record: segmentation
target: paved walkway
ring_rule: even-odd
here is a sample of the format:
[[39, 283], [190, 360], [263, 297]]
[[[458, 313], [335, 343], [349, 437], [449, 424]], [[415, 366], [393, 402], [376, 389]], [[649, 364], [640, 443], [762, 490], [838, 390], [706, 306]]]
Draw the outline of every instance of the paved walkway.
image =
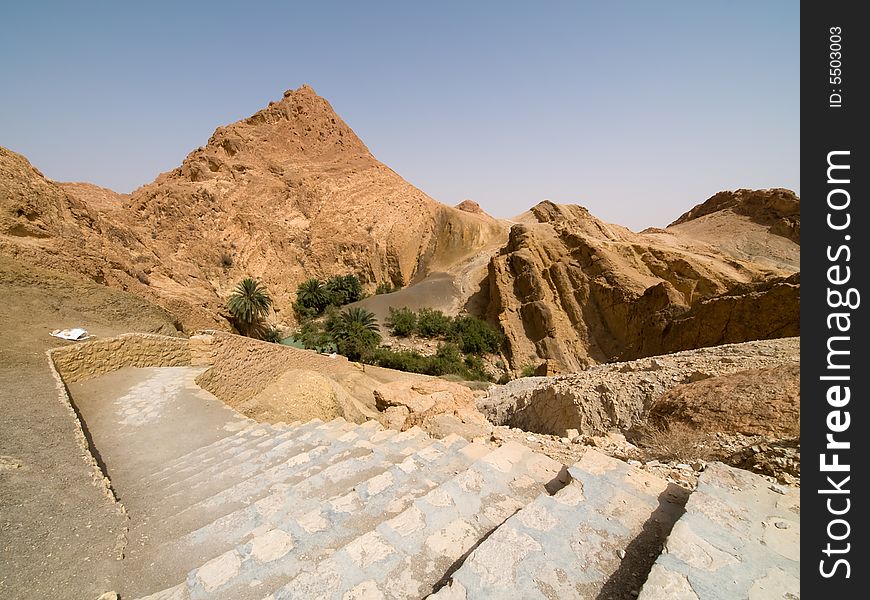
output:
[[93, 379], [68, 385], [68, 389], [84, 421], [118, 498], [122, 501], [131, 517], [135, 518], [141, 504], [146, 509], [151, 499], [161, 491], [145, 487], [143, 479], [172, 459], [249, 426], [253, 422], [241, 416], [195, 384], [194, 379], [206, 368], [202, 367], [164, 367], [160, 368], [124, 368]]

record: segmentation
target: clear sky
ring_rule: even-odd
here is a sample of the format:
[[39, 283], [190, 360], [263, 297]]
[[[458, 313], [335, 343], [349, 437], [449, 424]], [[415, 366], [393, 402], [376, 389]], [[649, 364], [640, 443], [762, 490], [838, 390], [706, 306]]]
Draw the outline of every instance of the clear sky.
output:
[[798, 1], [428, 2], [194, 2], [29, 2], [7, 3], [0, 19], [0, 144], [23, 154], [50, 178], [63, 181], [89, 181], [126, 193], [179, 164], [189, 151], [205, 143], [216, 127], [249, 116], [289, 89], [308, 83], [335, 108], [382, 162], [441, 202], [454, 204], [471, 197], [496, 217], [514, 216], [543, 199], [584, 205], [601, 218], [637, 229], [664, 225], [720, 189], [786, 187], [799, 191], [799, 5]]

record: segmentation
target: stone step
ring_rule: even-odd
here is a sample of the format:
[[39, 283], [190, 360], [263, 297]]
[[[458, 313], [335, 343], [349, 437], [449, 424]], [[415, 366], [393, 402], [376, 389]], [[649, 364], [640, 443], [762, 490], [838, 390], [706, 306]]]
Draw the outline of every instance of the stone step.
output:
[[664, 552], [657, 558], [639, 595], [639, 600], [729, 600], [733, 598], [768, 599], [800, 598], [800, 490], [773, 485], [759, 475], [711, 462], [700, 476], [697, 490], [689, 497], [685, 513], [674, 526], [666, 542]]
[[187, 460], [196, 460], [201, 457], [214, 450], [230, 444], [237, 443], [243, 437], [260, 426], [258, 423], [251, 421], [248, 425], [237, 431], [227, 432], [226, 435], [208, 444], [199, 447], [162, 464], [160, 468], [153, 471], [146, 479], [155, 481], [168, 474], [174, 473], [180, 464]]
[[430, 593], [458, 561], [503, 522], [564, 475], [561, 464], [510, 441], [473, 463], [468, 469], [414, 501], [407, 509], [350, 542], [319, 562], [305, 565], [305, 570], [284, 586], [269, 596], [270, 600], [323, 598], [420, 598]]
[[317, 504], [337, 494], [345, 493], [355, 485], [381, 473], [407, 456], [436, 442], [417, 428], [400, 433], [393, 430], [382, 430], [373, 435], [370, 440], [359, 440], [350, 444], [347, 457], [294, 484], [273, 484], [269, 495], [186, 536], [194, 546], [203, 541], [219, 539], [231, 546], [242, 541], [252, 530], [265, 524], [279, 524], [283, 518], [299, 507], [301, 502], [310, 499]]
[[270, 494], [274, 485], [293, 485], [304, 479], [312, 476], [336, 463], [353, 457], [366, 455], [371, 451], [364, 447], [355, 447], [351, 444], [361, 441], [370, 441], [372, 436], [382, 429], [376, 421], [369, 421], [344, 433], [335, 440], [320, 440], [313, 437], [304, 441], [312, 447], [301, 446], [298, 453], [280, 463], [246, 478], [219, 492], [198, 501], [166, 519], [161, 527], [173, 532], [172, 537], [179, 537], [206, 525], [234, 511], [249, 505]]
[[147, 551], [136, 559], [149, 566], [157, 584], [152, 589], [181, 580], [188, 571], [248, 540], [256, 528], [270, 528], [300, 509], [311, 510], [328, 498], [345, 493], [355, 485], [382, 472], [416, 451], [436, 442], [417, 428], [400, 433], [393, 430], [382, 430], [373, 434], [370, 440], [361, 439], [348, 445], [349, 457], [297, 482], [273, 484], [268, 495], [253, 503], [223, 516], [196, 530]]
[[173, 461], [164, 468], [148, 477], [149, 485], [158, 486], [164, 485], [191, 472], [195, 472], [197, 468], [225, 456], [231, 455], [234, 450], [251, 443], [255, 443], [274, 433], [275, 429], [270, 424], [257, 424], [254, 426], [246, 428], [233, 435], [221, 439], [214, 443], [187, 454]]
[[486, 445], [470, 444], [458, 436], [449, 436], [406, 457], [403, 461], [355, 486], [349, 492], [302, 506], [271, 528], [260, 531], [251, 539], [190, 573], [186, 579], [187, 597], [191, 599], [256, 599], [285, 583], [300, 572], [305, 565], [325, 557], [341, 546], [407, 508], [413, 500], [422, 496], [490, 451]]
[[638, 590], [664, 538], [681, 512], [688, 492], [664, 480], [589, 448], [579, 462], [570, 468], [571, 481], [554, 496], [542, 495], [509, 519], [471, 553], [451, 578], [451, 582], [431, 597], [441, 600], [471, 598], [485, 600], [520, 599], [545, 599], [630, 598], [631, 590]]
[[231, 464], [243, 462], [249, 458], [257, 455], [282, 442], [319, 428], [335, 431], [348, 424], [344, 419], [336, 419], [327, 423], [318, 422], [308, 423], [291, 428], [278, 428], [271, 426], [267, 433], [254, 436], [237, 444], [233, 445], [202, 459], [181, 464], [174, 474], [164, 476], [162, 480], [154, 483], [170, 494], [176, 489], [192, 487], [190, 483], [209, 478], [214, 473], [219, 472]]
[[315, 426], [309, 429], [299, 428], [277, 435], [271, 436], [241, 451], [237, 454], [203, 469], [198, 473], [169, 485], [161, 490], [163, 497], [159, 504], [163, 513], [175, 512], [202, 500], [293, 457], [316, 446], [336, 441], [344, 434], [352, 431], [352, 425], [343, 421], [331, 422]]

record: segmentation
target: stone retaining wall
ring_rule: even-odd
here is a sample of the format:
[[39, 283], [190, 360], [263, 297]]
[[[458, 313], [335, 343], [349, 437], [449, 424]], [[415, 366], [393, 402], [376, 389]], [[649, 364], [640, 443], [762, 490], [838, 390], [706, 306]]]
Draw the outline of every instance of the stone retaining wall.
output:
[[197, 355], [205, 354], [205, 347], [210, 346], [209, 357], [213, 366], [198, 377], [196, 383], [227, 403], [238, 405], [255, 397], [285, 372], [291, 369], [312, 370], [324, 375], [353, 369], [345, 357], [339, 356], [332, 358], [286, 346], [235, 335], [216, 332], [208, 336], [203, 336], [194, 343], [204, 349], [196, 351]]
[[211, 332], [191, 339], [194, 365], [204, 361], [212, 366], [197, 377], [196, 383], [230, 406], [251, 418], [268, 422], [319, 419], [328, 420], [337, 415], [351, 421], [361, 423], [368, 419], [379, 419], [371, 390], [382, 383], [377, 379], [368, 377], [360, 366], [341, 356], [328, 356], [309, 351], [220, 332]]
[[191, 362], [191, 345], [189, 340], [159, 335], [139, 333], [131, 333], [116, 337], [82, 342], [50, 351], [50, 357], [56, 369], [66, 383], [73, 383], [126, 367], [152, 367], [189, 366]]

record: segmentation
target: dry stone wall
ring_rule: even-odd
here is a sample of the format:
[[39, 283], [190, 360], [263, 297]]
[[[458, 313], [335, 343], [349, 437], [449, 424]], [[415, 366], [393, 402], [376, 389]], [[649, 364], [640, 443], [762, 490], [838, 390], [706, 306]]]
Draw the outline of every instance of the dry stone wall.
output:
[[328, 419], [339, 416], [358, 423], [377, 416], [373, 397], [367, 389], [376, 382], [369, 381], [362, 369], [342, 356], [328, 356], [309, 351], [225, 333], [216, 333], [206, 336], [194, 336], [194, 362], [213, 365], [196, 379], [197, 384], [239, 411], [256, 420], [272, 422], [315, 418]]
[[151, 334], [132, 333], [111, 338], [86, 341], [52, 351], [51, 358], [56, 368], [66, 383], [72, 383], [91, 378], [126, 367], [150, 367], [187, 366], [191, 364], [191, 354], [189, 340]]

